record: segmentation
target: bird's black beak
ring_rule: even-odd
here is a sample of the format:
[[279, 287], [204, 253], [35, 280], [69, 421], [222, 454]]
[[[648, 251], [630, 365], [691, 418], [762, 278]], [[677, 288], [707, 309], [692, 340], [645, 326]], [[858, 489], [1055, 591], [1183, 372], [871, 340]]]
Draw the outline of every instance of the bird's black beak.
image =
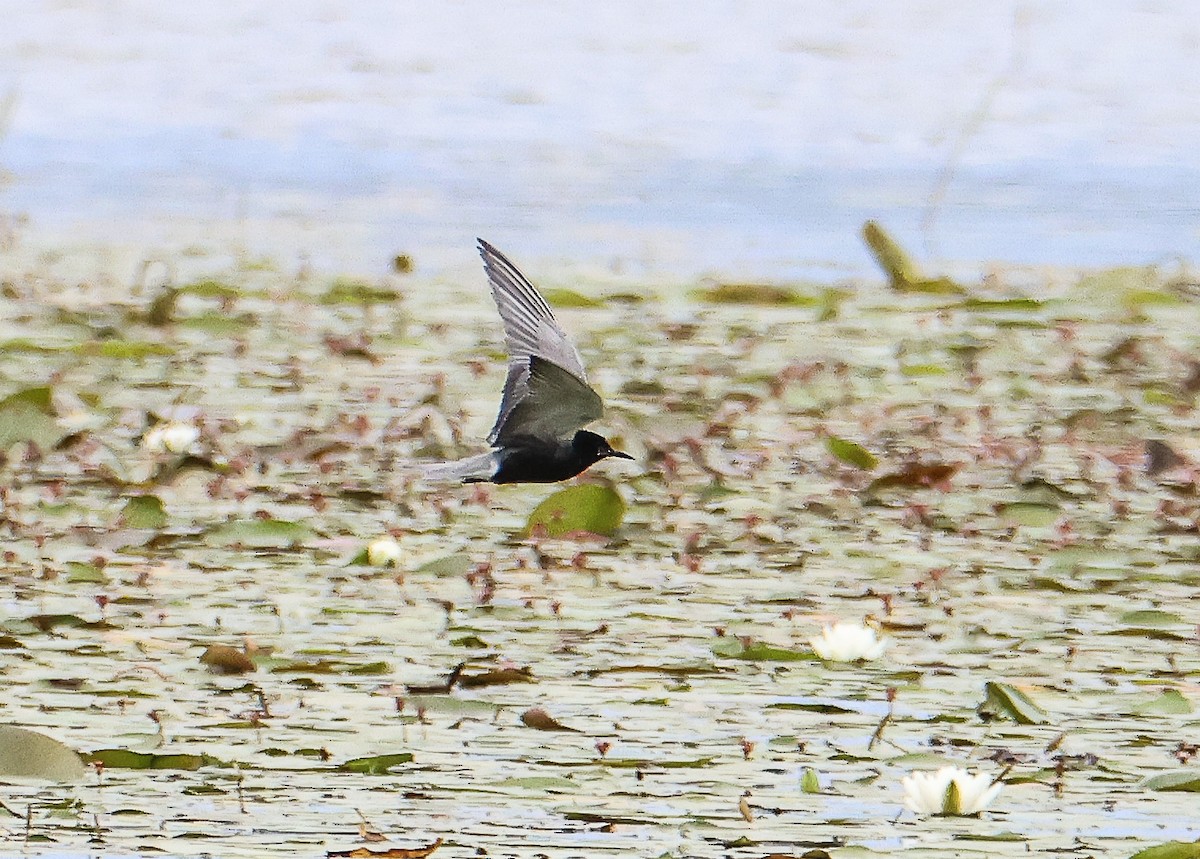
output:
[[627, 453], [610, 448], [605, 455], [611, 458], [619, 458], [629, 460], [635, 460], [635, 457]]

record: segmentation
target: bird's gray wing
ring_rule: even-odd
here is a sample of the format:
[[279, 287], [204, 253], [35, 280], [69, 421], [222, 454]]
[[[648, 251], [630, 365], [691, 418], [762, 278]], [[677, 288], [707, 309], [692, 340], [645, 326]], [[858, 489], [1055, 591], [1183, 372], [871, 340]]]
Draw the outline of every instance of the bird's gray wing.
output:
[[580, 428], [602, 417], [603, 408], [600, 396], [575, 374], [540, 356], [529, 357], [524, 383], [526, 394], [501, 415], [490, 441], [500, 447], [510, 440], [520, 436], [553, 439], [570, 437]]
[[492, 293], [505, 327], [509, 366], [500, 409], [496, 422], [489, 436], [489, 442], [495, 444], [504, 432], [513, 410], [530, 395], [530, 364], [533, 357], [544, 359], [575, 377], [580, 386], [596, 396], [587, 385], [586, 374], [580, 356], [558, 324], [546, 301], [511, 261], [486, 241], [479, 239], [479, 248]]

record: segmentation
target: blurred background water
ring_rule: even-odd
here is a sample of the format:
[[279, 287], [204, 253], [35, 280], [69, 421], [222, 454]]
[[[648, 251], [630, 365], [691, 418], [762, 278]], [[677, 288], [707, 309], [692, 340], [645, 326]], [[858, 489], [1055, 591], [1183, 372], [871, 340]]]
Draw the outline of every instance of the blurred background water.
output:
[[473, 239], [482, 234], [524, 261], [545, 258], [684, 277], [707, 273], [834, 279], [873, 268], [856, 234], [864, 218], [878, 217], [920, 256], [945, 264], [1002, 261], [1090, 266], [1195, 259], [1200, 243], [1200, 7], [1186, 0], [1013, 3], [986, 0], [878, 2], [533, 2], [252, 2], [173, 4], [147, 0], [0, 0], [0, 214], [20, 218], [23, 243], [121, 244], [163, 252], [228, 251], [309, 260], [323, 268], [384, 271], [392, 253], [410, 252], [425, 272], [473, 261]]

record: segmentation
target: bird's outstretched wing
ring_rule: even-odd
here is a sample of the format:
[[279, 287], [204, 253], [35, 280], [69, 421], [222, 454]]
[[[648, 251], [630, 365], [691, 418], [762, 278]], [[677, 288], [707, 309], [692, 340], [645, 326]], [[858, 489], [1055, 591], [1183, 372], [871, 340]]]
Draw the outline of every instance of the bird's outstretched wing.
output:
[[[545, 300], [511, 261], [489, 243], [480, 238], [479, 247], [493, 296], [505, 327], [509, 366], [499, 414], [488, 440], [494, 445], [517, 435], [539, 435], [545, 437], [564, 437], [601, 416], [602, 408], [600, 397], [587, 384], [585, 371], [578, 353], [560, 327]], [[535, 365], [541, 368], [535, 375]]]
[[493, 444], [500, 445], [518, 437], [532, 437], [551, 439], [570, 437], [580, 428], [598, 419], [603, 411], [601, 398], [593, 389], [572, 373], [535, 354], [529, 359], [523, 382], [525, 393], [507, 412], [503, 412], [495, 430]]

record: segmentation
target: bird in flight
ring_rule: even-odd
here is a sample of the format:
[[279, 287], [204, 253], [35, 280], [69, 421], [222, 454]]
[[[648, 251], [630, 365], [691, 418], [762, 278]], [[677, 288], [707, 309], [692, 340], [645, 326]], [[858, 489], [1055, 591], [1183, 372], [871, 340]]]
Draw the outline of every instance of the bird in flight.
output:
[[531, 482], [542, 483], [557, 482], [574, 476], [606, 457], [633, 459], [629, 454], [614, 449], [604, 437], [581, 428], [603, 416], [602, 400], [588, 384], [580, 356], [558, 324], [546, 301], [511, 261], [485, 240], [477, 240], [492, 293], [504, 325], [509, 359], [507, 376], [497, 420], [487, 439], [494, 450], [460, 460], [427, 466], [423, 475], [428, 480], [506, 483]]

